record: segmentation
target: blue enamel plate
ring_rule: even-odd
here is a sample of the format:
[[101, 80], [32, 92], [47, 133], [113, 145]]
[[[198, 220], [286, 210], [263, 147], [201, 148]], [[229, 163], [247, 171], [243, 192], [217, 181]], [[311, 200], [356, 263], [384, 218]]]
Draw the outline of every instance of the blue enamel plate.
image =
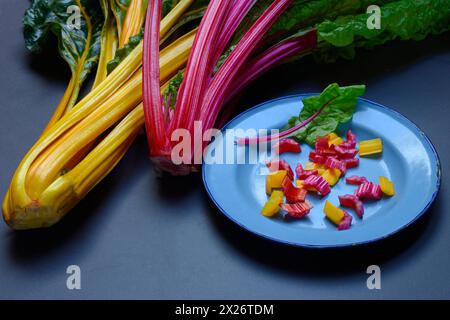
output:
[[[367, 177], [371, 181], [378, 183], [379, 176], [385, 176], [394, 182], [396, 195], [390, 198], [385, 196], [381, 201], [365, 203], [365, 214], [363, 219], [359, 219], [351, 209], [345, 209], [354, 217], [350, 230], [340, 231], [324, 217], [323, 210], [326, 199], [339, 206], [338, 195], [353, 194], [355, 186], [347, 185], [343, 179], [334, 187], [329, 195], [323, 198], [313, 195], [308, 195], [308, 199], [314, 206], [309, 215], [301, 220], [284, 219], [280, 216], [275, 218], [268, 218], [261, 215], [261, 210], [267, 200], [265, 189], [266, 162], [270, 157], [270, 151], [259, 150], [256, 160], [248, 147], [234, 145], [235, 136], [225, 134], [227, 129], [235, 129], [234, 134], [239, 136], [239, 130], [258, 129], [278, 129], [283, 127], [291, 116], [297, 116], [302, 108], [302, 99], [310, 95], [296, 95], [270, 101], [246, 111], [228, 123], [224, 128], [221, 143], [213, 143], [208, 147], [203, 168], [203, 181], [209, 196], [221, 212], [244, 229], [271, 240], [296, 246], [321, 248], [350, 246], [372, 242], [388, 237], [413, 223], [425, 213], [437, 195], [440, 184], [440, 166], [438, 156], [431, 142], [418, 127], [402, 115], [391, 109], [364, 99], [359, 99], [355, 115], [348, 127], [356, 134], [359, 141], [377, 138], [381, 138], [383, 142], [383, 154], [378, 157], [361, 157], [360, 167], [348, 170], [347, 175], [358, 175]], [[288, 162], [294, 170], [297, 163], [306, 164], [311, 148], [306, 144], [302, 144], [302, 152], [298, 154], [283, 153], [280, 157]], [[226, 155], [219, 153], [221, 144]]]

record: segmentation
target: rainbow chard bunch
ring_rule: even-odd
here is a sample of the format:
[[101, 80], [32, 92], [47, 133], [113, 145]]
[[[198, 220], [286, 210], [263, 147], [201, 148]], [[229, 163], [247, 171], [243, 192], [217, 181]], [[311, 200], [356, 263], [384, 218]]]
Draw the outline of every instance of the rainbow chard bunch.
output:
[[[333, 0], [279, 0], [275, 1], [233, 0], [211, 0], [199, 27], [186, 67], [166, 93], [160, 94], [157, 62], [159, 51], [159, 24], [161, 1], [155, 1], [149, 5], [145, 32], [143, 64], [143, 96], [146, 128], [151, 159], [157, 168], [175, 175], [189, 174], [201, 160], [210, 132], [214, 127], [226, 103], [254, 79], [280, 63], [312, 53], [324, 60], [330, 61], [339, 57], [352, 58], [357, 47], [370, 48], [394, 39], [419, 40], [431, 33], [438, 33], [448, 30], [450, 23], [450, 0], [391, 1], [385, 0], [375, 1]], [[294, 125], [279, 137], [267, 137], [266, 140], [289, 136], [301, 136], [296, 133], [308, 125], [321, 125], [318, 121], [320, 113], [327, 108], [332, 108], [334, 96], [327, 103], [317, 106], [317, 113], [310, 118]], [[368, 29], [367, 24], [370, 14], [365, 13], [368, 6], [373, 4], [382, 6], [381, 15], [382, 27], [378, 29]], [[180, 137], [179, 129], [186, 130], [191, 141], [191, 148], [178, 148]], [[240, 143], [251, 143], [251, 141], [240, 141]]]

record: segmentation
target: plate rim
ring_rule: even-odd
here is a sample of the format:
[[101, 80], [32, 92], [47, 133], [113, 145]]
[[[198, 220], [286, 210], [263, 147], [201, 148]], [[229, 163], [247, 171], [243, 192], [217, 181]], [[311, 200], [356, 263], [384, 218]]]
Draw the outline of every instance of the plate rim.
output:
[[[215, 199], [206, 181], [206, 164], [202, 163], [202, 179], [203, 185], [210, 199], [223, 215], [240, 227], [246, 231], [265, 239], [278, 243], [295, 247], [315, 249], [345, 248], [366, 245], [384, 240], [408, 228], [415, 223], [427, 213], [439, 194], [441, 187], [441, 178], [442, 174], [440, 157], [432, 141], [416, 123], [398, 111], [374, 101], [360, 97], [357, 99], [377, 106], [382, 109], [389, 111], [411, 124], [428, 144], [435, 158], [436, 164], [436, 175], [437, 179], [435, 189], [429, 201], [417, 215], [412, 220], [389, 233], [369, 240], [349, 243], [332, 245], [315, 244], [303, 244], [275, 238], [248, 228], [225, 211]], [[268, 104], [287, 99], [303, 97], [321, 94], [316, 92], [312, 93], [292, 94], [268, 100], [260, 103], [243, 111], [225, 123], [219, 131], [224, 132], [229, 124], [249, 113]]]

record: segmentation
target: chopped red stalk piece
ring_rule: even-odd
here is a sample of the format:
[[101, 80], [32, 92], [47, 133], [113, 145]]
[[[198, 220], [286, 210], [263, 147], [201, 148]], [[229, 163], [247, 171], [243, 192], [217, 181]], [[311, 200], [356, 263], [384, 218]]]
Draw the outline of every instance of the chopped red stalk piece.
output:
[[294, 188], [294, 186], [292, 182], [287, 175], [283, 180], [281, 186], [283, 193], [285, 194], [289, 193], [292, 188]]
[[356, 135], [350, 130], [348, 130], [346, 137], [346, 141], [339, 146], [342, 148], [349, 149], [353, 149], [356, 147], [357, 141]]
[[346, 136], [346, 141], [351, 141], [356, 143], [357, 142], [357, 138], [355, 134], [350, 130], [348, 130]]
[[344, 217], [338, 226], [338, 230], [340, 231], [347, 230], [350, 228], [352, 221], [352, 216], [348, 214], [348, 213], [344, 211]]
[[326, 157], [321, 155], [319, 155], [315, 152], [311, 151], [309, 155], [309, 160], [317, 164], [324, 164], [326, 160]]
[[357, 196], [353, 195], [345, 195], [343, 196], [339, 196], [339, 201], [341, 206], [354, 209], [356, 214], [361, 218], [363, 217], [364, 213], [364, 207], [362, 202]]
[[380, 200], [382, 196], [382, 192], [380, 186], [371, 182], [368, 182], [361, 184], [355, 192], [355, 196], [356, 196], [361, 199], [374, 200]]
[[276, 172], [274, 171], [284, 170], [287, 172], [287, 176], [288, 176], [290, 180], [293, 180], [294, 176], [292, 168], [290, 166], [285, 160], [280, 159], [278, 160], [273, 160], [269, 162], [266, 163], [266, 165], [269, 169], [270, 172]]
[[312, 175], [316, 175], [318, 174], [318, 170], [304, 170], [301, 164], [299, 164], [301, 163], [297, 164], [296, 171], [297, 179], [301, 180], [305, 180], [308, 177]]
[[309, 213], [313, 206], [312, 205], [309, 201], [304, 201], [306, 202], [302, 202], [293, 204], [283, 204], [281, 205], [281, 209], [286, 212], [288, 216], [292, 218], [299, 219], [304, 217]]
[[326, 167], [333, 169], [337, 169], [341, 171], [343, 173], [345, 173], [347, 169], [346, 164], [332, 157], [327, 157], [325, 164]]
[[350, 159], [354, 158], [357, 154], [358, 152], [358, 150], [351, 148], [346, 148], [339, 146], [332, 145], [333, 149], [337, 154], [337, 156], [341, 159]]
[[346, 177], [346, 183], [348, 184], [355, 185], [359, 185], [370, 182], [364, 177], [356, 176]]
[[331, 189], [329, 183], [323, 178], [324, 177], [311, 175], [304, 180], [302, 184], [304, 188], [313, 188], [318, 191], [321, 195], [325, 196], [330, 193]]
[[359, 158], [355, 158], [351, 159], [345, 159], [341, 161], [346, 165], [346, 169], [354, 168], [359, 166], [359, 162], [360, 162]]
[[315, 147], [316, 151], [320, 150], [329, 149], [328, 138], [329, 137], [317, 137], [316, 140]]
[[286, 201], [289, 203], [295, 203], [304, 202], [306, 198], [306, 196], [308, 192], [306, 189], [298, 188], [297, 188], [293, 186], [292, 187], [291, 189], [290, 187], [287, 193], [285, 193]]
[[293, 139], [288, 138], [290, 139], [284, 139], [276, 143], [274, 147], [273, 147], [277, 154], [281, 154], [289, 152], [294, 153], [300, 153], [301, 151], [301, 147], [299, 143], [298, 143]]
[[330, 148], [329, 143], [329, 138], [327, 137], [318, 137], [316, 140], [315, 147], [316, 151], [315, 149], [316, 157], [318, 156], [316, 155], [325, 156], [337, 156], [336, 150], [335, 152], [333, 148]]

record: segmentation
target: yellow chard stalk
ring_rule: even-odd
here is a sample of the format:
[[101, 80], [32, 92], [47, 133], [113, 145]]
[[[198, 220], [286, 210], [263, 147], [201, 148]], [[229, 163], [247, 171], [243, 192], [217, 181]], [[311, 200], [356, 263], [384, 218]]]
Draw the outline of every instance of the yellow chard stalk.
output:
[[[141, 64], [143, 47], [141, 42], [105, 79], [98, 75], [92, 91], [63, 115], [56, 123], [49, 127], [29, 151], [18, 167], [13, 177], [2, 207], [4, 219], [9, 226], [15, 229], [27, 229], [47, 227], [56, 223], [111, 171], [124, 155], [141, 129], [144, 121], [142, 102], [142, 75]], [[160, 60], [161, 83], [167, 83], [173, 75], [183, 68], [187, 61], [190, 49], [194, 41], [196, 29], [178, 39], [161, 51]], [[166, 32], [189, 7], [194, 0], [182, 0], [161, 22], [161, 33]]]

